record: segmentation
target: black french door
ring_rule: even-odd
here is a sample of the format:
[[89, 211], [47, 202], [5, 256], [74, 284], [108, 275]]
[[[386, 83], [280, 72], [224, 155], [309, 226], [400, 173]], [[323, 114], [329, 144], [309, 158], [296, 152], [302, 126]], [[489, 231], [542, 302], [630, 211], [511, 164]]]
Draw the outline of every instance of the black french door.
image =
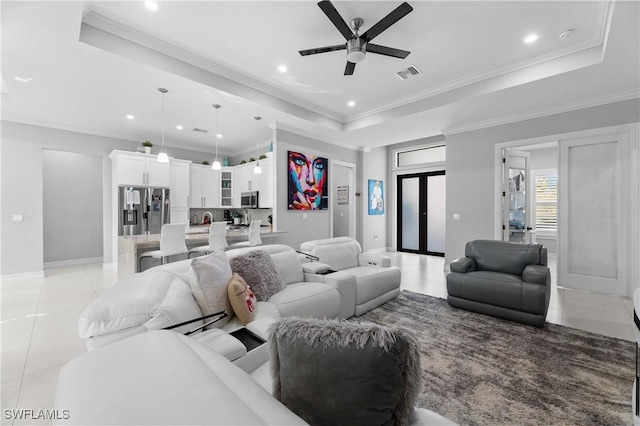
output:
[[445, 170], [432, 172], [399, 175], [397, 179], [398, 220], [397, 227], [397, 250], [401, 251], [440, 256], [444, 256], [445, 232], [445, 193], [446, 187], [445, 182]]

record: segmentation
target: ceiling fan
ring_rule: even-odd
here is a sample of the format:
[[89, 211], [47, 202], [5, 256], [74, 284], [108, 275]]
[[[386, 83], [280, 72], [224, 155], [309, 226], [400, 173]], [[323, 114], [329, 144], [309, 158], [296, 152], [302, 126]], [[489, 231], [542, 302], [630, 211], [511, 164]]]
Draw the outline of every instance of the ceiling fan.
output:
[[298, 51], [303, 56], [317, 54], [340, 50], [347, 50], [347, 62], [344, 75], [353, 75], [356, 63], [361, 61], [365, 58], [366, 52], [369, 52], [404, 59], [411, 53], [408, 51], [397, 49], [370, 43], [374, 38], [394, 24], [413, 10], [413, 9], [408, 3], [404, 2], [360, 36], [358, 32], [364, 22], [362, 18], [355, 18], [350, 21], [351, 27], [349, 27], [329, 0], [323, 0], [317, 4], [325, 14], [347, 41], [345, 44], [341, 44]]

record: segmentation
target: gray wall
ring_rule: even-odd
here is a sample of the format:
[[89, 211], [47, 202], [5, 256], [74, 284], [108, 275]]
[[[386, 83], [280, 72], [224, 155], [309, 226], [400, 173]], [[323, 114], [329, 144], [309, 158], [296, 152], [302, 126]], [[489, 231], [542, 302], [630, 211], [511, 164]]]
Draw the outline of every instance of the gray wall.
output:
[[[330, 223], [329, 210], [315, 211], [300, 211], [288, 210], [287, 190], [288, 178], [287, 174], [288, 162], [288, 151], [301, 151], [314, 154], [328, 158], [356, 164], [356, 192], [362, 192], [362, 180], [357, 170], [361, 170], [360, 152], [343, 148], [315, 139], [282, 130], [274, 130], [274, 149], [277, 187], [276, 194], [276, 204], [273, 210], [276, 229], [287, 232], [279, 238], [279, 242], [298, 249], [303, 241], [330, 238]], [[361, 242], [361, 228], [358, 224], [362, 214], [359, 198], [356, 196], [356, 215], [358, 219], [356, 227], [356, 238]], [[330, 199], [328, 203], [332, 204], [335, 200]], [[305, 214], [308, 219], [303, 219]]]
[[[381, 147], [364, 154], [364, 158], [362, 171], [363, 175], [362, 205], [363, 213], [363, 234], [362, 243], [364, 251], [375, 250], [385, 250], [392, 245], [387, 236], [392, 234], [388, 230], [388, 225], [390, 216], [389, 189], [392, 185], [388, 165], [392, 157], [388, 155], [386, 147]], [[382, 180], [384, 184], [383, 190], [385, 210], [385, 215], [368, 215], [368, 179]]]
[[[333, 204], [333, 237], [349, 236], [349, 204], [338, 204], [337, 201]], [[330, 174], [331, 180], [329, 184], [334, 190], [340, 186], [349, 186], [349, 168], [338, 165], [332, 165], [331, 173]], [[349, 188], [350, 194], [355, 188]], [[333, 192], [337, 194], [337, 190]]]
[[43, 206], [44, 262], [58, 262], [82, 259], [92, 259], [99, 258], [102, 262], [103, 252], [103, 156], [44, 149], [43, 154]]
[[[467, 241], [475, 239], [494, 239], [495, 167], [494, 151], [496, 143], [513, 141], [584, 130], [638, 122], [640, 114], [638, 99], [626, 101], [533, 119], [520, 122], [447, 136], [447, 212], [446, 241], [446, 264], [464, 254], [464, 246]], [[456, 221], [450, 219], [454, 213], [459, 213], [462, 217]]]

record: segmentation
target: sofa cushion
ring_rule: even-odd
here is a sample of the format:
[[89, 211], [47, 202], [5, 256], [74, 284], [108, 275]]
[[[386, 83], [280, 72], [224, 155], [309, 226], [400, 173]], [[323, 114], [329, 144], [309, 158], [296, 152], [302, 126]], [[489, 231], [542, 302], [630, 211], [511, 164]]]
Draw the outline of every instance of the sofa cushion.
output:
[[304, 282], [287, 285], [285, 289], [272, 296], [268, 301], [276, 306], [282, 317], [297, 316], [301, 317], [324, 318], [332, 318], [337, 317], [340, 311], [341, 303], [340, 294], [337, 289], [332, 286], [323, 283], [313, 282]]
[[122, 340], [77, 357], [60, 370], [56, 392], [55, 408], [71, 412], [69, 419], [55, 421], [59, 424], [89, 425], [94, 424], [125, 425], [145, 424], [202, 425], [241, 425], [276, 424], [280, 425], [305, 424], [302, 420], [275, 399], [248, 375], [224, 357], [189, 337], [167, 331], [153, 331]]
[[481, 270], [501, 272], [521, 276], [526, 266], [532, 264], [542, 264], [543, 260], [541, 254], [542, 245], [534, 243], [525, 244], [519, 243], [511, 243], [503, 241], [485, 240], [475, 240], [467, 243], [465, 247], [465, 256], [475, 260], [477, 270]]
[[362, 266], [349, 269], [347, 272], [356, 276], [356, 305], [359, 305], [394, 290], [398, 290], [401, 279], [401, 272], [399, 268], [395, 267], [384, 268], [372, 266]]
[[245, 325], [252, 321], [257, 302], [255, 295], [244, 279], [238, 274], [238, 273], [234, 273], [228, 285], [228, 296], [234, 312], [243, 324]]
[[412, 424], [416, 419], [414, 406], [420, 387], [420, 356], [417, 342], [408, 331], [393, 327], [385, 327], [370, 323], [359, 323], [293, 318], [284, 318], [273, 325], [269, 341], [272, 362], [273, 396], [309, 423], [315, 425], [335, 425]]
[[447, 290], [449, 295], [475, 301], [517, 310], [522, 310], [523, 303], [522, 292], [522, 281], [520, 276], [488, 271], [475, 271], [464, 274], [454, 273], [449, 274], [447, 282]]
[[338, 271], [358, 266], [358, 256], [362, 251], [360, 245], [356, 240], [346, 237], [338, 237], [329, 239], [308, 241], [301, 244], [300, 250], [305, 253], [311, 254], [318, 257], [320, 262], [331, 265], [332, 269]]
[[[228, 283], [232, 276], [231, 266], [227, 257], [223, 251], [214, 251], [213, 253], [193, 259], [191, 266], [193, 273], [192, 279], [190, 281], [192, 292], [194, 297], [201, 309], [203, 315], [207, 315], [223, 311], [227, 311], [231, 317], [233, 312], [228, 295]], [[227, 317], [213, 324], [213, 327], [219, 328], [225, 325], [228, 321], [230, 317]]]
[[255, 294], [258, 301], [265, 301], [278, 292], [284, 290], [286, 287], [276, 268], [276, 267], [269, 254], [263, 250], [253, 250], [243, 254], [239, 255], [231, 259], [231, 267], [233, 271], [239, 273], [249, 285]]
[[[162, 328], [201, 316], [200, 308], [192, 296], [190, 286], [171, 273], [149, 271], [142, 274], [138, 274], [125, 278], [120, 281], [88, 306], [79, 317], [78, 324], [79, 337], [86, 339], [95, 336], [99, 336], [136, 327], [144, 327], [140, 330]], [[192, 323], [188, 328], [194, 328]]]

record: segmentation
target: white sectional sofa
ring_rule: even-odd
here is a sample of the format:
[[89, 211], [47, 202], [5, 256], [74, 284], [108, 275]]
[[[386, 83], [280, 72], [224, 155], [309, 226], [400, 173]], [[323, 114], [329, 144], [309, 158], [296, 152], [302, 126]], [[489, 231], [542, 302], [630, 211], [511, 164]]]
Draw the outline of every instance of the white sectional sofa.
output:
[[354, 239], [347, 237], [334, 238], [308, 241], [300, 244], [300, 251], [317, 257], [321, 263], [330, 265], [332, 269], [339, 272], [329, 275], [334, 279], [341, 279], [347, 276], [353, 276], [355, 280], [355, 286], [350, 296], [354, 309], [348, 316], [354, 315], [359, 316], [398, 296], [400, 292], [401, 272], [399, 268], [390, 265], [390, 258], [372, 253], [363, 253], [360, 244]]
[[[88, 350], [140, 333], [163, 328], [203, 316], [201, 310], [193, 296], [189, 282], [192, 259], [188, 259], [156, 267], [127, 278], [116, 284], [85, 309], [79, 319], [78, 326], [80, 338], [86, 339]], [[258, 302], [253, 316], [256, 321], [291, 316], [322, 318], [345, 318], [349, 312], [353, 312], [352, 300], [341, 295], [353, 292], [355, 284], [353, 276], [335, 277], [325, 282], [324, 276], [317, 274], [329, 268], [325, 264], [302, 264], [297, 253], [289, 246], [277, 244], [229, 250], [225, 253], [231, 258], [255, 250], [264, 250], [269, 254], [287, 288], [266, 300]], [[227, 332], [244, 326], [235, 317], [223, 327]], [[183, 333], [194, 327], [194, 323], [174, 330]]]
[[[67, 419], [60, 418], [54, 423], [62, 425], [94, 425], [98, 424], [121, 425], [179, 425], [205, 424], [210, 425], [299, 425], [307, 423], [272, 396], [268, 362], [254, 364], [248, 368], [241, 368], [238, 363], [232, 363], [226, 357], [194, 339], [173, 332], [157, 330], [136, 335], [100, 348], [76, 358], [61, 369], [57, 388], [54, 408], [60, 411], [65, 410], [69, 415]], [[420, 425], [453, 425], [451, 421], [427, 409], [416, 409]]]

